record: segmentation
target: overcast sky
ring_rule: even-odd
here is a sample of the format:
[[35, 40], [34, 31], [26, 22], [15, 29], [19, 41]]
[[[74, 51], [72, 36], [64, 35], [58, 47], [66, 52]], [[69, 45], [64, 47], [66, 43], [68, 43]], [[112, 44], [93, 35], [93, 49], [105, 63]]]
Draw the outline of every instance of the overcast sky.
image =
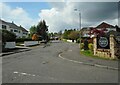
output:
[[[2, 8], [2, 10], [0, 14], [3, 17], [0, 17], [6, 21], [10, 21], [8, 22], [14, 21], [17, 25], [21, 25], [27, 29], [28, 31], [30, 27], [30, 26], [35, 25], [41, 20], [44, 19], [49, 27], [49, 31], [52, 32], [57, 32], [61, 30], [63, 31], [65, 29], [70, 29], [74, 28], [79, 29], [79, 12], [81, 13], [81, 15], [82, 27], [95, 26], [96, 26], [102, 22], [104, 22], [103, 21], [113, 25], [118, 25], [118, 2], [68, 2], [69, 1], [65, 2], [28, 2], [19, 2], [15, 3], [11, 2], [7, 3], [3, 2], [4, 3], [0, 3], [0, 8]], [[74, 9], [77, 9], [81, 11], [79, 11], [74, 11]]]

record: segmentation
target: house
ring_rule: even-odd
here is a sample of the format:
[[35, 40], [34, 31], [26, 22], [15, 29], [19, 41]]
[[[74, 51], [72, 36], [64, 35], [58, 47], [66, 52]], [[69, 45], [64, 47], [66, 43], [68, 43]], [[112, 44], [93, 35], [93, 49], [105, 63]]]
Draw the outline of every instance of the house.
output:
[[0, 19], [1, 30], [2, 29], [7, 30], [14, 33], [17, 37], [18, 38], [27, 37], [28, 31], [24, 28], [21, 26], [17, 26], [13, 21], [12, 23], [4, 21]]
[[101, 33], [103, 30], [106, 34], [107, 33], [111, 31], [116, 31], [117, 28], [114, 26], [104, 22], [102, 22], [102, 23], [95, 27], [85, 27], [81, 29], [82, 37], [94, 37], [95, 34], [92, 32], [96, 31], [98, 34], [101, 30]]
[[90, 30], [94, 27], [83, 27], [81, 30], [82, 37], [90, 37]]
[[107, 23], [103, 22], [100, 24], [96, 27], [94, 27], [98, 30], [105, 30], [106, 33], [110, 31], [116, 31], [116, 27]]

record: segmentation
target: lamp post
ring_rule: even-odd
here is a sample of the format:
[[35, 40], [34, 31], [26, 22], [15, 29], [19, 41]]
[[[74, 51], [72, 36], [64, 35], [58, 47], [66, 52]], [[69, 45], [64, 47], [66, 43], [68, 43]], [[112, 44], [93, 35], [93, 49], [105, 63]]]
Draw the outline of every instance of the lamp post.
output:
[[[74, 9], [74, 11], [78, 11], [79, 13], [79, 25], [81, 31], [81, 15], [81, 14], [80, 10], [76, 9]], [[80, 39], [80, 52], [81, 50], [81, 32], [80, 33], [80, 37], [79, 35]]]

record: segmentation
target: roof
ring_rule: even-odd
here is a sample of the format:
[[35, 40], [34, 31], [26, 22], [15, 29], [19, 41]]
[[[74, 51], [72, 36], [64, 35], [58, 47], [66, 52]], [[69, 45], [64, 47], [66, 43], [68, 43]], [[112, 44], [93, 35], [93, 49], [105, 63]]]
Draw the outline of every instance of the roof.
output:
[[8, 22], [6, 22], [0, 19], [0, 23], [7, 24], [8, 26]]
[[109, 24], [104, 22], [101, 23], [101, 24], [96, 27], [97, 28], [115, 28], [115, 26]]
[[95, 27], [84, 27], [80, 30], [90, 30], [94, 28]]
[[19, 28], [16, 24], [12, 23], [8, 23], [8, 24], [10, 27], [11, 28], [15, 29], [19, 29]]
[[28, 32], [26, 29], [21, 26], [18, 26], [12, 22], [12, 23], [4, 21], [0, 19], [0, 22], [6, 24], [10, 26], [10, 28], [21, 30], [25, 32]]
[[27, 32], [28, 32], [26, 29], [21, 26], [19, 27], [22, 31]]

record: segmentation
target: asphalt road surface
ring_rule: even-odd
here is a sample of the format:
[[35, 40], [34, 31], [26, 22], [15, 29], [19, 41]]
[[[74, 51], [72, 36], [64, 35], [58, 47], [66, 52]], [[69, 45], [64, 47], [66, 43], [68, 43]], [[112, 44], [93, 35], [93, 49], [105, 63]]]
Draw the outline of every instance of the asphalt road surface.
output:
[[71, 46], [74, 44], [70, 43], [67, 43], [59, 41], [53, 41], [52, 43], [48, 44], [45, 46], [38, 46], [32, 47], [30, 51], [23, 52], [10, 55], [4, 56], [2, 60], [2, 82], [5, 83], [117, 83], [118, 81], [118, 71], [116, 70], [105, 69], [92, 66], [85, 65], [68, 61], [60, 58], [58, 57], [59, 53], [64, 52]]

